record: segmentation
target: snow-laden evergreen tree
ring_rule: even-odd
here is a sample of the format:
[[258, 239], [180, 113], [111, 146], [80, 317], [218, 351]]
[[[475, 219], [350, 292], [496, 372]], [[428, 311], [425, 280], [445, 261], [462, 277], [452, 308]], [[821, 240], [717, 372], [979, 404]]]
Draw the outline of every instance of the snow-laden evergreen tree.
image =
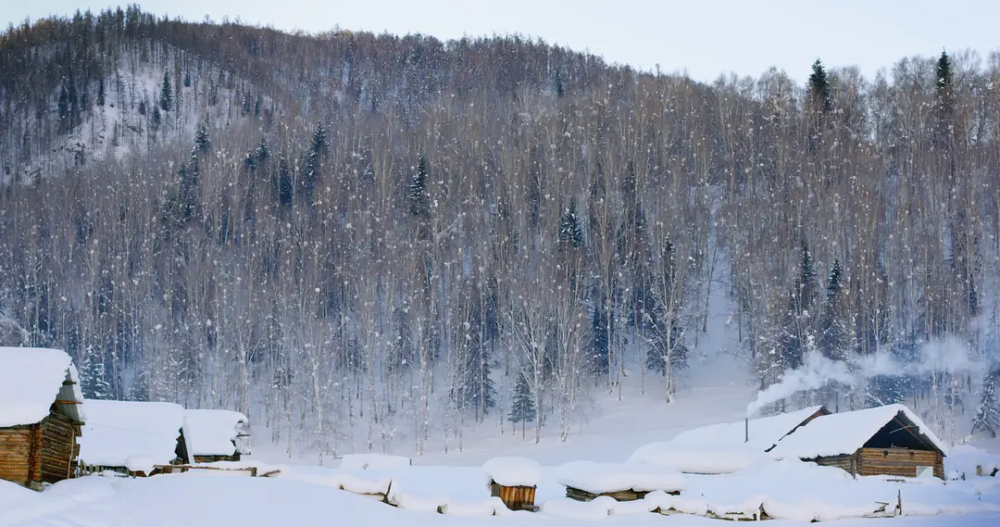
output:
[[526, 375], [520, 372], [517, 376], [509, 417], [509, 421], [514, 425], [518, 423], [522, 423], [522, 439], [526, 438], [526, 422], [535, 420], [537, 415], [532, 390]]
[[305, 162], [302, 169], [303, 172], [299, 182], [298, 194], [303, 202], [311, 206], [314, 204], [313, 197], [316, 185], [319, 178], [322, 165], [322, 158], [328, 147], [327, 137], [325, 129], [323, 125], [319, 123], [313, 134], [309, 150], [307, 154]]
[[590, 371], [597, 375], [607, 374], [609, 370], [609, 348], [610, 344], [609, 331], [610, 322], [607, 309], [604, 304], [603, 298], [597, 298], [592, 302], [590, 312], [589, 345], [589, 361]]
[[810, 98], [812, 102], [812, 111], [824, 114], [829, 114], [832, 110], [832, 100], [830, 87], [826, 72], [821, 60], [817, 59], [812, 66], [812, 72], [809, 78], [810, 94]]
[[410, 215], [422, 218], [428, 217], [430, 213], [429, 202], [426, 192], [426, 182], [428, 175], [428, 165], [425, 157], [420, 156], [416, 170], [412, 176], [408, 189], [408, 196]]
[[995, 438], [1000, 430], [1000, 364], [994, 364], [984, 378], [980, 404], [977, 409], [973, 422], [972, 433], [983, 432]]
[[291, 206], [293, 202], [293, 197], [294, 189], [289, 166], [286, 158], [281, 157], [279, 161], [279, 166], [277, 178], [277, 194], [279, 204], [283, 206]]
[[211, 143], [206, 129], [204, 125], [200, 125], [196, 133], [195, 142], [195, 149], [193, 153], [207, 153], [211, 148]]
[[86, 399], [108, 399], [113, 398], [113, 394], [110, 381], [107, 378], [107, 373], [105, 364], [101, 359], [99, 351], [92, 346], [88, 346], [83, 352], [83, 356], [80, 362], [79, 374], [82, 393]]
[[567, 209], [560, 215], [559, 237], [560, 247], [566, 247], [579, 248], [584, 245], [584, 238], [582, 228], [577, 211], [575, 199], [570, 199]]
[[163, 80], [160, 91], [159, 107], [164, 111], [170, 111], [173, 106], [173, 94], [169, 77], [169, 73], [165, 71]]

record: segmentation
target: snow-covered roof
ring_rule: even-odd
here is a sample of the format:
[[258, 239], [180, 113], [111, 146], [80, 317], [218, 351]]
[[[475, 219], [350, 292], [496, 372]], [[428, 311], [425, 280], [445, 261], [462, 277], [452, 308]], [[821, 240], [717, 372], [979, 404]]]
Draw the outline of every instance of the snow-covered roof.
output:
[[[768, 450], [817, 412], [827, 413], [823, 406], [814, 406], [805, 409], [763, 418], [749, 419], [749, 427], [745, 421], [712, 425], [686, 431], [679, 434], [670, 441], [673, 445], [699, 448], [714, 447], [740, 448], [746, 447], [762, 451]], [[745, 441], [749, 430], [749, 441]]]
[[895, 404], [880, 407], [821, 416], [782, 440], [771, 452], [775, 457], [795, 457], [803, 459], [850, 454], [861, 448], [884, 427], [898, 417], [898, 427], [890, 432], [904, 434], [908, 432], [915, 435], [931, 448], [936, 448], [946, 455], [947, 447], [919, 417], [902, 404]]
[[77, 380], [77, 373], [68, 354], [57, 349], [0, 347], [0, 428], [38, 423], [48, 416], [50, 408], [55, 401], [63, 401], [59, 406], [60, 410], [76, 422], [84, 422], [84, 417], [81, 406], [83, 400]]
[[520, 457], [496, 457], [487, 461], [482, 468], [488, 484], [494, 482], [502, 486], [512, 487], [516, 486], [533, 487], [538, 485], [542, 477], [541, 467], [536, 460]]
[[628, 463], [676, 470], [684, 473], [705, 474], [726, 474], [746, 470], [767, 462], [771, 459], [765, 452], [756, 448], [747, 447], [709, 446], [696, 446], [680, 445], [670, 442], [649, 443], [640, 447], [628, 458]]
[[80, 462], [89, 465], [112, 467], [127, 467], [129, 458], [138, 457], [148, 458], [152, 464], [169, 464], [176, 456], [177, 440], [184, 422], [185, 410], [178, 404], [162, 402], [138, 402], [87, 400], [85, 404], [90, 415], [80, 439]]
[[588, 461], [578, 461], [562, 465], [558, 471], [558, 483], [594, 494], [599, 494], [631, 490], [642, 492], [661, 490], [667, 492], [682, 491], [685, 487], [685, 479], [683, 475], [671, 470], [647, 466], [609, 463], [599, 463]]
[[186, 411], [184, 429], [184, 436], [189, 456], [229, 456], [239, 452], [244, 454], [248, 453], [237, 448], [238, 437], [242, 435], [248, 422], [247, 417], [242, 413], [229, 410], [219, 410], [195, 409]]

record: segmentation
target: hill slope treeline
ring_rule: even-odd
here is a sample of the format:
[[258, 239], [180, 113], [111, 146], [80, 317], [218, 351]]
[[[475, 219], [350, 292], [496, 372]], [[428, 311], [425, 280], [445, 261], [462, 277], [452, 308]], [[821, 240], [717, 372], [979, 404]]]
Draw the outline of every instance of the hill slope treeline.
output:
[[503, 428], [526, 420], [539, 438], [548, 428], [565, 438], [600, 389], [615, 394], [627, 374], [670, 399], [708, 324], [711, 298], [731, 300], [732, 356], [762, 388], [814, 353], [857, 369], [879, 353], [907, 367], [803, 395], [846, 408], [905, 400], [961, 436], [983, 400], [976, 429], [991, 433], [1000, 426], [990, 389], [1000, 372], [958, 366], [927, 350], [958, 347], [977, 365], [994, 358], [1000, 311], [1000, 54], [984, 59], [969, 53], [905, 59], [873, 80], [851, 68], [827, 70], [817, 62], [806, 86], [773, 69], [757, 79], [722, 77], [712, 85], [605, 64], [601, 59], [518, 37], [450, 41], [340, 31], [311, 37], [248, 26], [159, 19], [134, 7], [13, 26], [0, 36], [0, 300], [7, 343], [63, 347], [82, 365], [87, 396], [168, 400], [243, 410], [287, 447], [333, 453], [371, 449], [424, 449], [429, 439], [458, 445], [471, 422], [488, 420]]

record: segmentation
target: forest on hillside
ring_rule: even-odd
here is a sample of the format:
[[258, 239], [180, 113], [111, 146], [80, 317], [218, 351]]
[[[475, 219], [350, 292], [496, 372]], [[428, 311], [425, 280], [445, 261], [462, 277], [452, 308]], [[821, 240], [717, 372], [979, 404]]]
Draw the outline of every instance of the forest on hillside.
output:
[[[132, 6], [12, 26], [0, 35], [0, 324], [1, 344], [59, 347], [76, 358], [87, 397], [174, 401], [193, 406], [233, 408], [249, 415], [260, 440], [323, 456], [358, 451], [424, 450], [429, 439], [460, 449], [466, 428], [494, 422], [497, 433], [526, 423], [530, 433], [568, 438], [596, 397], [619, 396], [625, 375], [670, 403], [708, 327], [710, 297], [720, 294], [730, 301], [731, 352], [717, 359], [737, 363], [762, 390], [817, 356], [858, 372], [882, 357], [904, 367], [839, 382], [774, 403], [770, 411], [807, 400], [851, 409], [906, 401], [939, 427], [972, 421], [956, 434], [1000, 432], [1000, 57], [963, 51], [903, 59], [870, 80], [854, 69], [802, 64], [804, 84], [773, 68], [758, 78], [722, 76], [712, 84], [609, 64], [596, 57], [517, 36], [454, 40], [335, 31], [309, 36], [238, 24], [161, 19]], [[965, 351], [966, 367], [927, 358], [943, 345]]]

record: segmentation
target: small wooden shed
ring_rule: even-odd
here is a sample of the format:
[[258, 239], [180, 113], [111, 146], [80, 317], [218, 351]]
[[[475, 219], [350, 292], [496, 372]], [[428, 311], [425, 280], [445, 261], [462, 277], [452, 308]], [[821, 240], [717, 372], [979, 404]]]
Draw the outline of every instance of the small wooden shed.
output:
[[131, 476], [150, 476], [155, 466], [188, 463], [188, 457], [182, 435], [186, 409], [175, 403], [93, 400], [87, 400], [88, 418], [80, 444], [80, 473], [87, 474], [109, 471]]
[[77, 372], [69, 356], [61, 350], [38, 348], [0, 348], [0, 478], [34, 489], [40, 489], [43, 483], [53, 483], [74, 476], [79, 450], [76, 438], [81, 435], [85, 418], [82, 407], [83, 399], [78, 383]]
[[206, 463], [222, 461], [240, 461], [242, 456], [250, 454], [248, 419], [245, 415], [239, 412], [228, 410], [202, 409], [186, 410], [183, 432], [184, 447], [189, 457], [189, 463]]
[[902, 404], [895, 404], [875, 408], [835, 414], [820, 417], [781, 441], [771, 452], [777, 457], [795, 457], [822, 465], [839, 467], [856, 476], [888, 475], [906, 477], [936, 477], [944, 479], [944, 458], [947, 454], [946, 447], [920, 418]]
[[535, 511], [536, 507], [534, 503], [536, 490], [542, 474], [540, 465], [535, 460], [518, 457], [499, 457], [488, 460], [482, 467], [491, 492], [491, 497], [499, 497], [506, 507], [513, 511]]

